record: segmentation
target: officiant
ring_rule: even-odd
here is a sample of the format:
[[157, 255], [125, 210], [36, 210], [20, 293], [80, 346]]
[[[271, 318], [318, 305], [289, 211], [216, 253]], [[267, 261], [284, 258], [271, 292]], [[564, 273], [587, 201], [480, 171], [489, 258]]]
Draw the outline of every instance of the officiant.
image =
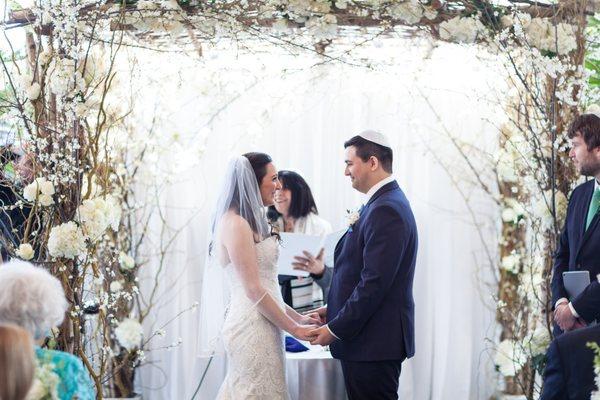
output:
[[[294, 171], [282, 170], [277, 173], [283, 189], [275, 191], [274, 206], [269, 207], [268, 216], [275, 229], [279, 232], [287, 232], [314, 235], [330, 234], [332, 229], [330, 223], [320, 217], [310, 187], [302, 176]], [[315, 257], [294, 263], [294, 269], [303, 270], [310, 273], [310, 277], [301, 277], [286, 275], [278, 275], [284, 302], [295, 309], [307, 309], [325, 304], [332, 276], [333, 266], [325, 266], [323, 253]]]

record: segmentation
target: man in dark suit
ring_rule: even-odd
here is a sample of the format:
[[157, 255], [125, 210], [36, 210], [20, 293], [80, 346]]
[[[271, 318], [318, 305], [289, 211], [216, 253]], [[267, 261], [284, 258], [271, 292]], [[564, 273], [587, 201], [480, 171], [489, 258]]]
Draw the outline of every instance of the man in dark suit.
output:
[[593, 363], [594, 353], [592, 349], [587, 347], [587, 343], [592, 342], [600, 343], [600, 326], [596, 326], [581, 329], [563, 334], [552, 341], [547, 353], [547, 362], [544, 374], [544, 381], [542, 393], [540, 400], [589, 400], [591, 392], [596, 389], [594, 380], [595, 376]]
[[[578, 117], [572, 124], [569, 131], [572, 147], [569, 154], [578, 170], [582, 175], [594, 178], [574, 189], [569, 202], [565, 223], [554, 259], [554, 270], [552, 280], [552, 303], [555, 309], [553, 318], [558, 326], [554, 334], [558, 334], [584, 326], [588, 323], [600, 318], [600, 284], [596, 276], [600, 273], [600, 231], [598, 210], [600, 205], [600, 128], [600, 118], [593, 114], [585, 114]], [[583, 271], [589, 271], [591, 283], [575, 298], [569, 299], [563, 283], [563, 271]]]
[[352, 218], [350, 227], [335, 248], [334, 269], [327, 306], [317, 310], [318, 314], [327, 324], [313, 331], [315, 338], [311, 343], [329, 345], [333, 356], [341, 361], [347, 392], [350, 399], [397, 399], [398, 384], [402, 360], [414, 356], [414, 304], [412, 291], [417, 249], [417, 230], [410, 204], [392, 176], [393, 153], [384, 135], [373, 131], [366, 131], [346, 142], [346, 175], [350, 177], [353, 188], [367, 195], [365, 203], [358, 214]]

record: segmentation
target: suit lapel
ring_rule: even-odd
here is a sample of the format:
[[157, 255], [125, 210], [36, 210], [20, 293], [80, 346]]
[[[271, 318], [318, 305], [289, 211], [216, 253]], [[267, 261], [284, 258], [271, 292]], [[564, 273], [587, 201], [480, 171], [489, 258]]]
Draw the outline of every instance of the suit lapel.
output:
[[383, 194], [392, 190], [399, 189], [399, 185], [398, 184], [395, 180], [385, 185], [375, 192], [371, 198], [369, 200], [365, 206], [365, 208], [367, 207]]
[[587, 187], [584, 195], [585, 207], [583, 207], [584, 211], [580, 222], [580, 242], [577, 251], [577, 256], [578, 256], [585, 243], [589, 238], [596, 227], [599, 217], [597, 212], [596, 214], [587, 230], [585, 228], [587, 220], [587, 216], [595, 187], [594, 180], [590, 180], [590, 184], [588, 189]]

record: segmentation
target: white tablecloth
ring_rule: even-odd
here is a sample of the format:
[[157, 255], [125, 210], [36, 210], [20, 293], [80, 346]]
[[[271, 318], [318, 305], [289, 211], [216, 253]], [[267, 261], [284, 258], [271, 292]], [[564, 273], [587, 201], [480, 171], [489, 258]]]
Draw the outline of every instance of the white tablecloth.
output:
[[291, 400], [342, 400], [347, 399], [341, 365], [339, 361], [332, 358], [330, 352], [325, 350], [320, 346], [312, 346], [306, 343], [302, 343], [311, 349], [309, 351], [298, 353], [286, 353], [286, 368], [288, 388]]
[[[286, 353], [286, 369], [288, 389], [291, 400], [347, 400], [340, 361], [332, 358], [330, 352], [325, 350], [320, 346], [312, 346], [307, 342], [302, 343], [311, 349], [307, 352], [295, 353]], [[226, 371], [226, 359], [222, 356], [216, 356], [212, 361], [204, 382], [194, 400], [211, 400], [215, 398], [224, 379]], [[191, 398], [191, 394], [196, 387], [200, 378], [204, 372], [208, 360], [199, 358], [198, 364], [190, 382], [190, 395], [186, 398]]]

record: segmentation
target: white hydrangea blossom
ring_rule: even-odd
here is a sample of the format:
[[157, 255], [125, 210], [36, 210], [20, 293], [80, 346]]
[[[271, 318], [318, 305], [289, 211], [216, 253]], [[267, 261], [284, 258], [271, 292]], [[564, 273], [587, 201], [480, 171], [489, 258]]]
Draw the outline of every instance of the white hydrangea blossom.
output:
[[328, 14], [321, 17], [316, 16], [314, 17], [310, 17], [306, 23], [306, 27], [311, 35], [317, 38], [322, 39], [327, 39], [337, 36], [337, 20], [336, 15]]
[[517, 254], [511, 254], [502, 258], [501, 263], [501, 268], [507, 271], [511, 272], [515, 274], [519, 273], [519, 269], [521, 260], [520, 256]]
[[92, 199], [84, 200], [77, 210], [77, 214], [82, 225], [83, 230], [88, 237], [93, 240], [99, 239], [109, 226], [117, 230], [120, 222], [121, 214], [121, 209], [120, 205], [114, 196], [109, 195], [105, 198], [99, 197]]
[[421, 20], [424, 15], [424, 8], [422, 4], [417, 0], [408, 0], [403, 2], [394, 4], [389, 8], [388, 12], [391, 17], [401, 20], [410, 25], [417, 24]]
[[126, 270], [132, 270], [135, 266], [135, 261], [132, 257], [127, 254], [123, 252], [120, 252], [119, 257], [119, 262], [121, 269]]
[[72, 221], [56, 226], [51, 229], [48, 241], [48, 251], [52, 257], [65, 257], [63, 258], [73, 259], [83, 254], [86, 248], [85, 237], [83, 231]]
[[575, 31], [575, 27], [569, 24], [563, 23], [558, 23], [555, 27], [551, 20], [546, 18], [533, 18], [530, 23], [525, 26], [525, 31], [529, 44], [541, 50], [545, 50], [564, 55], [569, 53], [577, 48]]
[[30, 101], [33, 101], [39, 98], [41, 91], [41, 87], [39, 83], [38, 82], [34, 82], [26, 91], [27, 96]]
[[[550, 227], [553, 225], [554, 221], [552, 214], [552, 195], [551, 191], [546, 191], [542, 196], [538, 197], [533, 200], [533, 207], [532, 207], [534, 216], [541, 222], [543, 227]], [[558, 191], [555, 194], [556, 218], [560, 221], [564, 220], [564, 219], [568, 205], [568, 199], [562, 192]]]
[[112, 281], [109, 287], [111, 292], [116, 294], [122, 291], [124, 286], [123, 287], [123, 283], [120, 281]]
[[441, 39], [461, 43], [474, 43], [478, 38], [486, 35], [486, 29], [479, 19], [472, 17], [461, 17], [457, 16], [447, 21], [442, 22], [439, 26], [439, 32]]
[[520, 371], [527, 361], [527, 354], [524, 352], [521, 344], [511, 340], [504, 340], [498, 345], [494, 359], [494, 362], [502, 375], [507, 377], [516, 375]]
[[131, 350], [141, 345], [143, 334], [142, 325], [137, 321], [130, 318], [126, 318], [121, 322], [118, 325], [115, 330], [115, 335], [120, 345], [128, 350]]

